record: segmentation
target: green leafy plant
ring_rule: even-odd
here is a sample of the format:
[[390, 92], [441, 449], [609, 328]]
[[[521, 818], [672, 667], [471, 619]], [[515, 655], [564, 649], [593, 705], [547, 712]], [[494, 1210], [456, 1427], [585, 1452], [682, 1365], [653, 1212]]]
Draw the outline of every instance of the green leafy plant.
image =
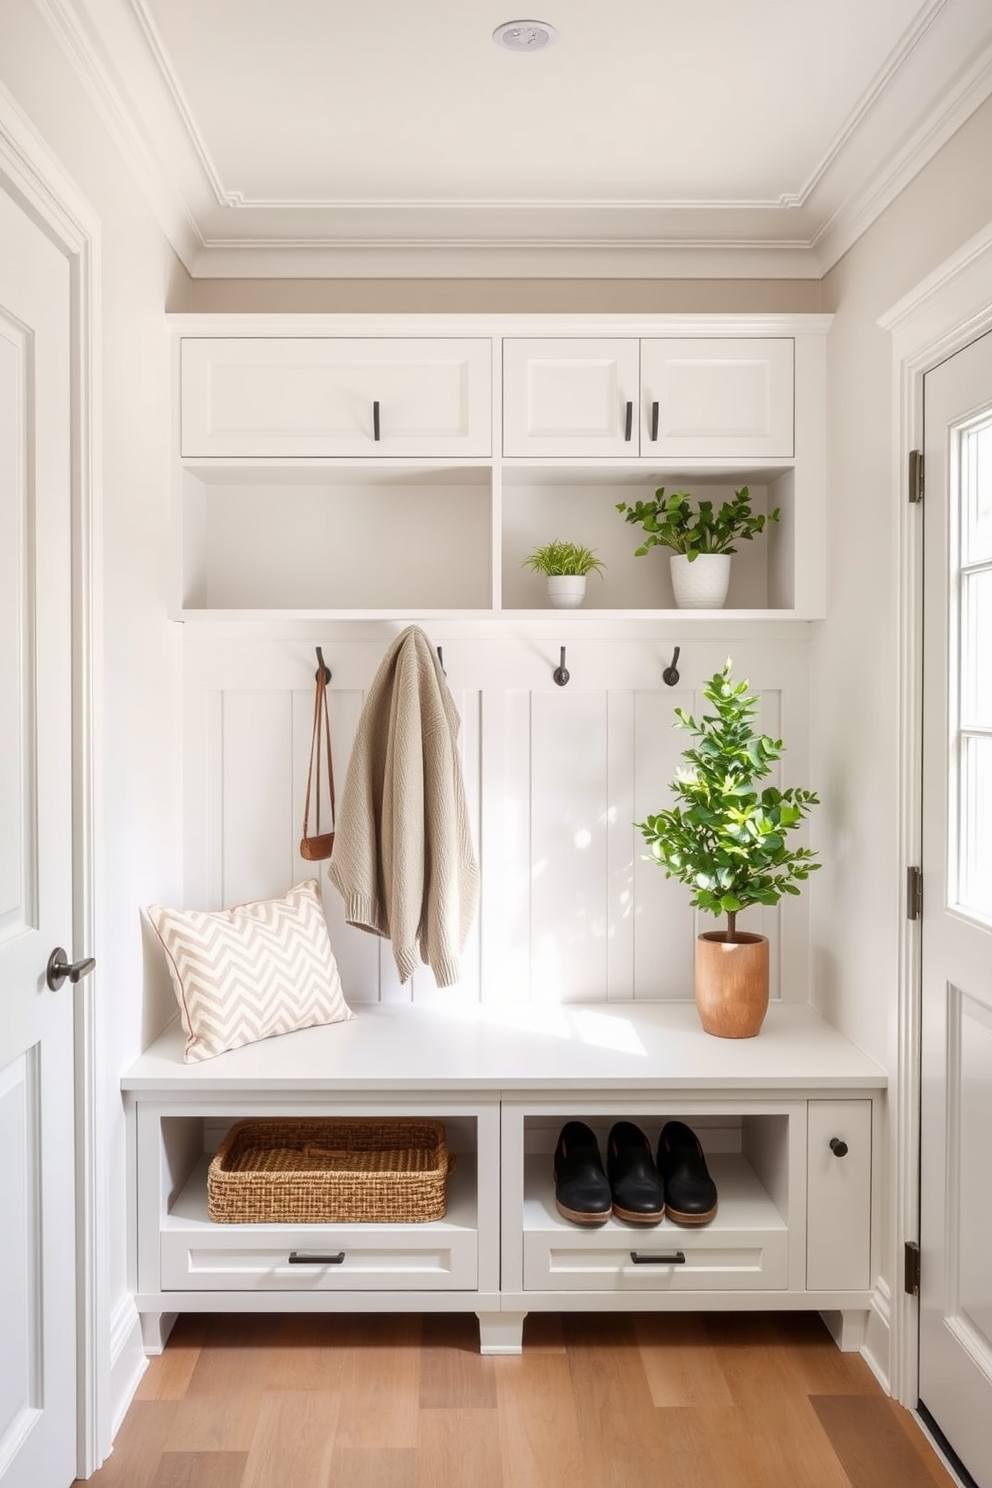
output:
[[695, 503], [687, 492], [679, 491], [666, 496], [664, 487], [658, 488], [652, 501], [638, 501], [632, 506], [624, 502], [617, 503], [616, 510], [623, 513], [627, 522], [642, 527], [646, 535], [644, 542], [635, 550], [635, 556], [644, 556], [653, 546], [660, 545], [686, 556], [691, 563], [699, 554], [736, 553], [735, 541], [752, 539], [764, 529], [766, 523], [779, 521], [779, 508], [767, 514], [754, 514], [751, 505], [749, 489], [746, 485], [736, 492], [732, 501], [726, 501], [715, 511], [713, 502], [704, 499]]
[[605, 566], [592, 549], [570, 542], [553, 540], [533, 550], [529, 556], [522, 561], [522, 565], [549, 576], [584, 576], [594, 571], [600, 572]]
[[692, 890], [691, 905], [714, 915], [726, 914], [728, 939], [735, 939], [737, 913], [753, 904], [775, 905], [784, 894], [799, 895], [798, 885], [820, 866], [811, 848], [789, 848], [786, 839], [819, 800], [814, 792], [796, 788], [759, 787], [757, 782], [768, 776], [783, 750], [782, 741], [755, 732], [752, 722], [758, 702], [745, 681], [735, 683], [729, 659], [722, 672], [715, 674], [702, 690], [715, 711], [697, 720], [681, 708], [675, 708], [676, 726], [689, 731], [697, 742], [682, 753], [687, 765], [678, 769], [671, 787], [681, 803], [636, 824], [648, 843], [650, 859]]

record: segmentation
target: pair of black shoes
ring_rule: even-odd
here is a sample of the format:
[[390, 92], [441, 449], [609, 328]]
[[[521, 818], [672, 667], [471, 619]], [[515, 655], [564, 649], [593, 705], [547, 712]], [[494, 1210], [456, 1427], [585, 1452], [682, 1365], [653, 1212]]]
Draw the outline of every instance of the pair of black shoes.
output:
[[623, 1121], [613, 1124], [608, 1139], [607, 1172], [603, 1165], [595, 1133], [584, 1123], [570, 1120], [560, 1131], [554, 1159], [557, 1210], [567, 1219], [580, 1224], [603, 1224], [611, 1215], [633, 1224], [657, 1224], [667, 1214], [674, 1222], [686, 1225], [706, 1224], [716, 1215], [717, 1193], [696, 1134], [682, 1122], [670, 1121], [661, 1131], [656, 1164], [647, 1137], [634, 1123]]

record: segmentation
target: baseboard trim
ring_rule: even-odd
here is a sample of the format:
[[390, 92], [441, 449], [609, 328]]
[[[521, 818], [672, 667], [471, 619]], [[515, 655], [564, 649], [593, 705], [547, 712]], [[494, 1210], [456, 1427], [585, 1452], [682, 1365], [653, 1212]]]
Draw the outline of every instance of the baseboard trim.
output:
[[868, 1315], [865, 1338], [861, 1348], [861, 1354], [887, 1394], [891, 1394], [891, 1294], [887, 1283], [880, 1279], [875, 1288]]
[[133, 1400], [136, 1390], [147, 1367], [147, 1360], [143, 1346], [140, 1320], [131, 1295], [126, 1293], [119, 1301], [112, 1314], [110, 1344], [111, 1368], [111, 1421], [112, 1439], [115, 1437]]

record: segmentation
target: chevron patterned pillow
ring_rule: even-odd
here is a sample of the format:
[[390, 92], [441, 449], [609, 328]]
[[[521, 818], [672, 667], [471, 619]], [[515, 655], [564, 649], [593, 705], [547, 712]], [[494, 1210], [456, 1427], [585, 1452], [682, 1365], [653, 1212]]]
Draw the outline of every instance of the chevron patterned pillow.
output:
[[284, 898], [252, 902], [219, 912], [182, 911], [151, 905], [146, 913], [165, 949], [186, 1035], [185, 1062], [197, 1062], [242, 1045], [310, 1026], [348, 1020], [355, 1016], [345, 1002], [337, 965], [332, 952], [317, 879], [311, 879], [293, 888]]

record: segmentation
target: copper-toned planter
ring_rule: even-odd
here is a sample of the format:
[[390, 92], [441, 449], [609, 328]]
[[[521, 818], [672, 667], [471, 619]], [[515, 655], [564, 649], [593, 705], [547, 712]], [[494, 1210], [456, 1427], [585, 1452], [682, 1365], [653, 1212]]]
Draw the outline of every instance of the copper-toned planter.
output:
[[726, 931], [701, 933], [697, 938], [695, 964], [695, 998], [702, 1026], [707, 1033], [723, 1038], [745, 1038], [757, 1035], [763, 1023], [769, 1000], [769, 944], [766, 936], [738, 931], [731, 941]]

